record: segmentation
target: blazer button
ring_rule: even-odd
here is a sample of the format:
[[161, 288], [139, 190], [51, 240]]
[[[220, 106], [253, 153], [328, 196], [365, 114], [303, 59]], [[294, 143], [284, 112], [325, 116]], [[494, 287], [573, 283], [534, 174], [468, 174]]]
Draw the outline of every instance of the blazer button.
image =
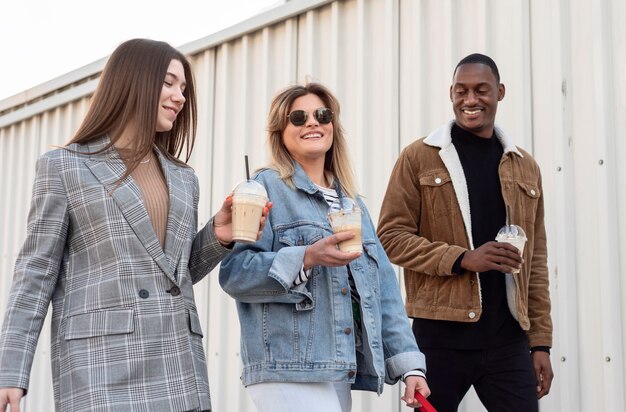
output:
[[347, 335], [349, 335], [351, 332], [352, 331], [351, 328], [348, 327], [344, 329], [344, 333]]
[[142, 288], [139, 292], [139, 296], [143, 299], [145, 299], [149, 297], [149, 292], [147, 290], [143, 289]]
[[173, 296], [177, 296], [181, 294], [181, 291], [179, 287], [173, 286], [168, 292]]
[[341, 293], [342, 295], [346, 295], [348, 293], [348, 289], [344, 287], [344, 288], [341, 289]]
[[469, 312], [469, 314], [468, 315], [470, 319], [474, 319], [476, 316], [475, 312]]
[[349, 371], [348, 373], [348, 377], [350, 378], [354, 377], [356, 373], [353, 371]]

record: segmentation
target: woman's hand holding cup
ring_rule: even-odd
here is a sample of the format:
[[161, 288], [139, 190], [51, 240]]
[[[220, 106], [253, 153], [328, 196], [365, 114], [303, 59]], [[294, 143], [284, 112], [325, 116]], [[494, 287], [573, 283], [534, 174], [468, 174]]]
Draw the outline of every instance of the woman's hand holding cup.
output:
[[[214, 232], [217, 239], [223, 246], [229, 246], [233, 241], [233, 230], [232, 226], [233, 214], [233, 195], [229, 194], [223, 203], [222, 206], [213, 219]], [[270, 210], [272, 206], [272, 202], [268, 201], [262, 211], [262, 215], [260, 219], [259, 229], [257, 235], [257, 240], [260, 239]]]
[[303, 265], [306, 270], [313, 266], [318, 265], [328, 267], [335, 267], [344, 266], [361, 255], [362, 251], [350, 252], [344, 252], [338, 249], [338, 244], [344, 241], [349, 240], [354, 238], [355, 234], [350, 231], [346, 231], [337, 233], [331, 236], [323, 238], [312, 244], [306, 248]]

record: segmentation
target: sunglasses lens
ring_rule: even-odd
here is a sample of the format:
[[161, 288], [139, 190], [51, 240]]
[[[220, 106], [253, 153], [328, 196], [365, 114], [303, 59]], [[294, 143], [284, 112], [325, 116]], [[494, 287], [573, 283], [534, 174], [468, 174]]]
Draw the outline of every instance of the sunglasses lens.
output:
[[323, 124], [327, 124], [333, 121], [333, 113], [330, 109], [326, 108], [321, 108], [317, 110], [316, 109], [315, 116], [319, 123]]
[[295, 126], [301, 126], [305, 124], [307, 117], [307, 112], [303, 110], [295, 110], [289, 114], [289, 119], [291, 123]]

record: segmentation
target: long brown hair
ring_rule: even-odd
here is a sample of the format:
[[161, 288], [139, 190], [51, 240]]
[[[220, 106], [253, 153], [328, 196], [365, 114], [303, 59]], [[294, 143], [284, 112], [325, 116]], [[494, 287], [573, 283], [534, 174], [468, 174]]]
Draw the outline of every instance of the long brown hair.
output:
[[[129, 161], [129, 167], [122, 179], [130, 174], [139, 163], [151, 151], [154, 144], [169, 160], [182, 165], [186, 164], [190, 157], [195, 141], [197, 122], [197, 109], [193, 75], [190, 63], [183, 54], [165, 42], [143, 39], [133, 39], [120, 44], [109, 58], [105, 66], [85, 117], [76, 133], [67, 145], [74, 143], [87, 143], [110, 133], [111, 143], [101, 151], [109, 149], [116, 141], [121, 131], [132, 122], [136, 128], [135, 153]], [[156, 132], [157, 116], [162, 86], [170, 63], [174, 59], [182, 63], [186, 80], [186, 85], [183, 94], [186, 100], [171, 130], [164, 132]], [[185, 161], [178, 159], [185, 148]]]
[[352, 169], [350, 164], [344, 132], [339, 120], [340, 106], [335, 96], [322, 84], [312, 82], [305, 85], [290, 86], [277, 93], [271, 103], [268, 119], [268, 126], [267, 130], [271, 157], [270, 167], [278, 171], [280, 177], [293, 188], [294, 160], [283, 143], [282, 135], [287, 125], [289, 112], [294, 101], [298, 98], [309, 94], [313, 94], [319, 97], [327, 108], [331, 109], [335, 113], [332, 121], [333, 127], [333, 143], [330, 149], [326, 152], [324, 165], [325, 173], [337, 178], [341, 184], [341, 188], [347, 196], [354, 198], [358, 193]]

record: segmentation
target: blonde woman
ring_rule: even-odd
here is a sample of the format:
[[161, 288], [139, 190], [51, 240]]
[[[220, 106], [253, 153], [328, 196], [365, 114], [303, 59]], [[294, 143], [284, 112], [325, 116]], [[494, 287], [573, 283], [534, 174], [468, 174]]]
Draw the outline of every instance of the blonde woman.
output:
[[[236, 245], [232, 253], [222, 262], [220, 282], [224, 290], [236, 300], [241, 328], [241, 349], [243, 365], [243, 383], [259, 411], [322, 410], [326, 412], [351, 411], [351, 389], [382, 392], [384, 383], [393, 384], [400, 379], [405, 379], [406, 387], [403, 399], [409, 407], [419, 406], [413, 395], [416, 390], [428, 397], [429, 391], [425, 378], [425, 361], [415, 342], [403, 305], [395, 274], [379, 242], [365, 205], [358, 195], [348, 159], [346, 143], [339, 120], [339, 103], [329, 90], [320, 84], [290, 86], [277, 94], [271, 103], [268, 128], [272, 160], [270, 166], [256, 174], [255, 179], [265, 186], [271, 199], [280, 199], [269, 216], [260, 240], [250, 245]], [[333, 234], [327, 216], [329, 210], [345, 203], [355, 203], [362, 211], [362, 249], [355, 252], [342, 252], [337, 247], [339, 242], [353, 238], [353, 231]]]

